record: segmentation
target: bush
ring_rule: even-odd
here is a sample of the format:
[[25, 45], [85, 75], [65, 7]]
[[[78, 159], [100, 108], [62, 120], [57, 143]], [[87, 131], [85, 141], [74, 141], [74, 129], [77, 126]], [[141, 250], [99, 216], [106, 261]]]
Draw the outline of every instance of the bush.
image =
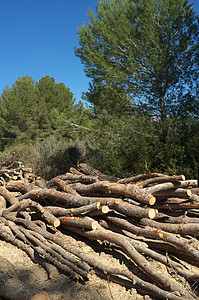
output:
[[84, 160], [87, 152], [87, 146], [86, 142], [78, 140], [74, 141], [72, 140], [58, 139], [53, 136], [50, 136], [41, 142], [38, 142], [34, 144], [36, 150], [39, 154], [40, 158], [39, 167], [39, 172], [40, 176], [46, 179], [49, 179], [56, 176], [67, 172], [73, 165], [74, 167], [77, 165], [77, 161]]
[[35, 147], [31, 144], [15, 144], [17, 145], [13, 145], [7, 148], [2, 152], [0, 152], [0, 165], [8, 165], [13, 162], [16, 161], [21, 161], [26, 167], [30, 167], [32, 168], [34, 173], [38, 173], [38, 167], [40, 159], [40, 156]]

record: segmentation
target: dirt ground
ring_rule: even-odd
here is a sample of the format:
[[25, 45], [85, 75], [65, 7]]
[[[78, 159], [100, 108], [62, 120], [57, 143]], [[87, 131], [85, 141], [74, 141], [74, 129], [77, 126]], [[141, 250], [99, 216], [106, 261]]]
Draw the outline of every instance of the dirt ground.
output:
[[[69, 300], [73, 299], [84, 300], [84, 299], [91, 300], [149, 300], [153, 299], [147, 295], [139, 295], [136, 290], [132, 288], [127, 290], [126, 288], [118, 284], [100, 278], [94, 274], [88, 282], [82, 283], [75, 281], [65, 275], [60, 273], [52, 279], [49, 279], [47, 273], [40, 265], [33, 263], [33, 262], [26, 253], [11, 244], [4, 241], [0, 240], [0, 255], [7, 259], [14, 267], [18, 278], [24, 282], [32, 286], [48, 292], [51, 300]], [[105, 263], [113, 265], [118, 263], [121, 265], [122, 256], [115, 259], [113, 251], [111, 253], [100, 251], [103, 247], [99, 245], [99, 249], [98, 253], [94, 252], [93, 249], [82, 241], [75, 240], [76, 246], [82, 248], [85, 253], [97, 257]], [[5, 298], [0, 297], [1, 300]], [[74, 238], [73, 243], [74, 245]]]

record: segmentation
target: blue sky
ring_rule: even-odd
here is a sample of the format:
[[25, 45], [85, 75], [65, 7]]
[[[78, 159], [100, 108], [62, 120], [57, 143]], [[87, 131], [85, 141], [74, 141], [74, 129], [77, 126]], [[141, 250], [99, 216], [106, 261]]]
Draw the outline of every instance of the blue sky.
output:
[[[89, 20], [88, 15], [88, 7], [95, 9], [98, 0], [4, 0], [0, 0], [0, 38], [1, 42], [0, 49], [0, 94], [6, 85], [11, 86], [20, 77], [28, 75], [37, 81], [43, 76], [48, 75], [55, 78], [56, 83], [62, 82], [71, 89], [77, 101], [81, 101], [82, 92], [87, 92], [89, 80], [85, 75], [80, 59], [75, 56], [73, 47], [78, 46], [77, 33], [78, 27]], [[193, 0], [195, 11], [199, 14], [199, 0]]]

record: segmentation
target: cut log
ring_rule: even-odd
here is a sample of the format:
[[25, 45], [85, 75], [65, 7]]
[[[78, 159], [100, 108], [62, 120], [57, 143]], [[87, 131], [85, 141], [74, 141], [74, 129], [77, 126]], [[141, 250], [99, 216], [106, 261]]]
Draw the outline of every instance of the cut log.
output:
[[151, 173], [149, 174], [141, 174], [127, 178], [120, 179], [116, 182], [119, 183], [125, 184], [130, 183], [134, 183], [148, 179], [156, 177], [165, 177], [165, 178], [169, 176], [159, 173]]
[[112, 196], [121, 196], [130, 197], [142, 203], [153, 205], [155, 204], [156, 198], [146, 191], [140, 189], [130, 184], [126, 185], [115, 183], [111, 183], [107, 181], [101, 181], [88, 185], [84, 185], [80, 183], [78, 183], [70, 186], [82, 195], [87, 196], [93, 196], [100, 195], [107, 196], [105, 195]]
[[142, 216], [144, 216], [151, 219], [155, 218], [155, 216], [157, 212], [157, 210], [150, 208], [138, 207], [140, 206], [133, 205], [129, 203], [122, 201], [122, 202], [118, 204], [114, 203], [113, 205], [109, 205], [109, 207], [114, 209], [119, 212], [124, 214], [125, 215], [132, 217], [138, 218], [142, 218]]
[[88, 213], [89, 216], [92, 217], [98, 216], [106, 214], [111, 211], [109, 207], [105, 205], [104, 205], [100, 207], [99, 208]]
[[161, 177], [157, 177], [151, 178], [148, 179], [139, 184], [138, 185], [139, 188], [143, 188], [153, 184], [167, 182], [174, 182], [183, 181], [185, 180], [185, 176], [183, 175], [173, 175], [175, 176], [170, 176], [166, 177], [166, 176]]
[[65, 183], [69, 183], [80, 182], [86, 184], [94, 183], [95, 182], [99, 181], [98, 177], [96, 176], [92, 176], [86, 175], [79, 173], [81, 174], [77, 174], [65, 173], [67, 174], [57, 176], [57, 179], [61, 179], [62, 180], [67, 182]]
[[38, 189], [38, 187], [33, 184], [30, 183], [23, 180], [16, 180], [18, 181], [11, 180], [13, 181], [9, 181], [6, 186], [9, 191], [15, 191], [23, 193], [23, 194], [28, 192], [34, 189]]
[[54, 226], [54, 227], [58, 227], [60, 225], [60, 221], [53, 215], [45, 209], [46, 208], [42, 206], [38, 203], [34, 201], [30, 200], [24, 200], [22, 201], [17, 203], [13, 205], [7, 209], [2, 212], [2, 214], [5, 218], [8, 213], [26, 209], [26, 208], [30, 208], [31, 210], [35, 210], [39, 212], [41, 216], [41, 218], [48, 222], [50, 224]]
[[0, 211], [4, 210], [6, 207], [6, 201], [4, 197], [0, 195]]
[[199, 223], [189, 224], [176, 224], [162, 223], [144, 218], [145, 219], [141, 219], [141, 224], [145, 225], [166, 231], [172, 233], [184, 235], [188, 235], [199, 236]]
[[122, 200], [118, 198], [100, 197], [102, 198], [96, 197], [83, 197], [77, 194], [77, 195], [61, 192], [54, 189], [39, 189], [35, 190], [32, 190], [23, 195], [18, 198], [19, 200], [20, 201], [24, 199], [28, 199], [29, 198], [35, 201], [39, 201], [41, 202], [45, 200], [51, 201], [51, 203], [56, 204], [64, 204], [65, 206], [72, 207], [78, 207], [91, 204], [91, 203], [100, 202], [101, 205], [115, 205], [113, 204], [122, 202]]
[[97, 176], [99, 180], [103, 180], [101, 181], [108, 180], [110, 182], [117, 182], [119, 178], [113, 177], [115, 176], [110, 176], [102, 173], [98, 170], [94, 168], [86, 163], [78, 163], [77, 166], [78, 170], [88, 175]]
[[52, 187], [51, 188], [55, 186], [59, 187], [62, 191], [67, 192], [65, 193], [75, 194], [77, 195], [78, 193], [71, 187], [62, 180], [63, 179], [58, 178], [55, 178], [51, 179], [51, 180], [47, 182], [47, 186], [48, 188]]
[[197, 187], [198, 185], [198, 181], [196, 180], [183, 180], [185, 181], [174, 182], [170, 182], [162, 183], [157, 185], [151, 186], [153, 187], [144, 188], [144, 190], [151, 194], [155, 194], [161, 191], [165, 191], [167, 190], [180, 188]]
[[92, 211], [98, 210], [100, 207], [100, 202], [96, 202], [94, 203], [89, 204], [91, 205], [87, 205], [76, 208], [64, 209], [66, 208], [51, 206], [46, 206], [45, 209], [55, 216], [58, 217], [68, 215], [79, 215], [91, 212]]
[[175, 197], [182, 198], [186, 199], [190, 197], [192, 193], [191, 190], [192, 189], [179, 188], [175, 188], [177, 189], [172, 189], [161, 191], [158, 192], [154, 194], [156, 196], [157, 200], [164, 200], [171, 197]]
[[68, 225], [83, 228], [95, 230], [98, 228], [99, 228], [99, 226], [98, 222], [88, 217], [81, 217], [83, 218], [77, 217], [60, 217], [59, 220], [60, 218], [61, 225], [64, 229], [68, 227], [65, 225]]

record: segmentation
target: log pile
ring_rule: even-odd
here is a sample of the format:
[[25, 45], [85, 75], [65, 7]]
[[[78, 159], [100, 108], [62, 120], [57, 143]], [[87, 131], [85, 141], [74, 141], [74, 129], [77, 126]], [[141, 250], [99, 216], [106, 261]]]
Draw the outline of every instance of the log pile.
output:
[[[24, 172], [22, 166], [20, 176], [15, 178], [13, 167], [6, 171], [2, 169], [0, 173], [3, 178], [0, 188], [0, 237], [4, 240], [11, 243], [26, 252], [34, 262], [43, 266], [51, 279], [59, 270], [77, 280], [89, 280], [94, 273], [102, 277], [130, 288], [135, 288], [139, 291], [157, 298], [178, 300], [183, 299], [196, 299], [196, 293], [191, 288], [199, 279], [199, 189], [197, 180], [186, 180], [184, 175], [178, 175], [170, 176], [158, 173], [142, 174], [128, 178], [121, 179], [106, 175], [101, 173], [85, 163], [79, 163], [76, 169], [72, 167], [69, 172], [47, 181], [41, 179], [33, 175], [30, 169]], [[99, 241], [106, 243], [104, 247], [115, 247], [123, 255], [124, 261], [128, 258], [128, 264], [122, 263], [118, 266], [105, 264], [100, 260], [91, 256], [68, 242], [67, 235], [81, 238], [92, 243]], [[133, 272], [133, 265], [140, 270], [139, 276]], [[162, 272], [160, 265], [165, 265], [167, 272]], [[25, 295], [23, 299], [34, 299], [29, 297]]]

